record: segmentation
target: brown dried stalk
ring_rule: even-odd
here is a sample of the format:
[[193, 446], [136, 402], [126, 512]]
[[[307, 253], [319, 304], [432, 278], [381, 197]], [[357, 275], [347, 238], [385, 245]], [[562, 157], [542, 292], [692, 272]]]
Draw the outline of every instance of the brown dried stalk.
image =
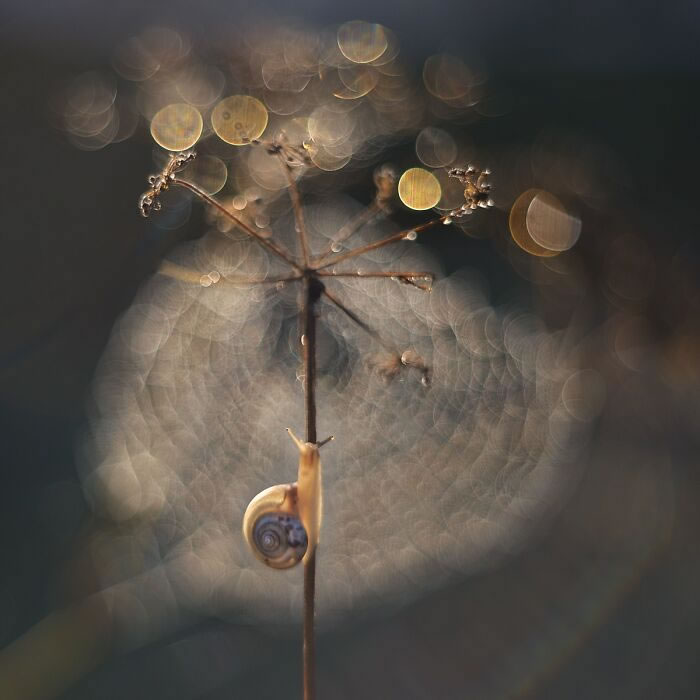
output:
[[[195, 185], [176, 177], [175, 173], [196, 157], [193, 151], [173, 155], [161, 174], [149, 176], [150, 189], [140, 197], [139, 206], [143, 216], [160, 209], [159, 194], [170, 186], [179, 186], [187, 189], [204, 202], [236, 225], [262, 247], [289, 265], [293, 274], [272, 279], [242, 278], [220, 278], [229, 284], [263, 284], [275, 282], [302, 282], [300, 299], [301, 339], [304, 371], [305, 441], [317, 445], [316, 414], [316, 306], [321, 297], [334, 306], [379, 343], [390, 355], [377, 364], [378, 371], [389, 380], [405, 367], [419, 370], [423, 385], [429, 385], [430, 369], [412, 349], [399, 353], [383, 338], [325, 286], [324, 281], [333, 277], [388, 278], [429, 292], [434, 276], [429, 272], [379, 271], [366, 273], [358, 269], [344, 270], [328, 269], [340, 263], [402, 240], [414, 240], [418, 234], [439, 224], [450, 224], [453, 217], [460, 217], [479, 207], [493, 206], [489, 197], [488, 171], [478, 171], [472, 165], [464, 169], [454, 169], [448, 173], [459, 178], [465, 185], [465, 205], [419, 226], [396, 233], [374, 242], [353, 248], [343, 253], [335, 253], [332, 247], [312, 258], [301, 198], [291, 166], [307, 164], [303, 150], [286, 144], [254, 141], [279, 159], [287, 178], [302, 259], [298, 260], [288, 251], [259, 233]], [[303, 700], [313, 700], [315, 696], [315, 637], [314, 633], [316, 554], [316, 549], [304, 562], [303, 669]], [[374, 173], [378, 191], [374, 203], [340, 229], [331, 239], [335, 243], [346, 240], [378, 212], [387, 210], [395, 177]], [[161, 272], [180, 279], [195, 280], [197, 275], [171, 263], [164, 263]]]

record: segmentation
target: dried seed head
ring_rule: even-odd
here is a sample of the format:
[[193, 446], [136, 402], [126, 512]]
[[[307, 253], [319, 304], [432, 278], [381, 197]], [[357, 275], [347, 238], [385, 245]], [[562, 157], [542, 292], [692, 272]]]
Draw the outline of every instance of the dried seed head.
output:
[[459, 208], [449, 213], [450, 217], [460, 217], [470, 214], [478, 208], [489, 208], [493, 206], [494, 202], [490, 197], [491, 187], [488, 178], [491, 172], [488, 168], [481, 170], [472, 165], [469, 165], [465, 168], [452, 168], [447, 171], [449, 176], [459, 179], [465, 186], [464, 193], [465, 203]]
[[160, 173], [148, 176], [148, 181], [150, 188], [139, 197], [138, 204], [139, 210], [143, 217], [148, 217], [152, 211], [158, 211], [162, 208], [158, 198], [162, 191], [167, 190], [170, 183], [174, 178], [175, 173], [183, 168], [196, 157], [196, 152], [192, 149], [179, 153], [171, 154], [167, 164]]

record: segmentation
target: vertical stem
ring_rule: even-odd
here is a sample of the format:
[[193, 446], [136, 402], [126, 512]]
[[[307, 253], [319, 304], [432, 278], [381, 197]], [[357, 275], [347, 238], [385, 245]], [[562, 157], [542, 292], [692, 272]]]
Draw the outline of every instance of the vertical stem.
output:
[[319, 280], [309, 276], [305, 276], [303, 282], [303, 304], [302, 308], [303, 320], [304, 346], [303, 344], [305, 403], [306, 431], [306, 442], [317, 443], [316, 426], [315, 381], [316, 365], [315, 361], [316, 341], [316, 330], [315, 305], [324, 289]]
[[315, 596], [316, 550], [304, 564], [304, 598], [303, 645], [303, 700], [314, 700], [315, 696], [315, 639], [314, 630]]
[[279, 152], [279, 157], [282, 168], [287, 178], [290, 196], [292, 202], [296, 226], [298, 233], [304, 265], [308, 267], [310, 262], [308, 238], [301, 199], [298, 187], [290, 166], [285, 160], [283, 155]]
[[[315, 306], [323, 290], [323, 284], [317, 279], [307, 275], [303, 281], [303, 290], [302, 311], [304, 340], [303, 347], [305, 402], [306, 442], [317, 443], [315, 389], [316, 357], [316, 329]], [[315, 637], [314, 630], [315, 596], [316, 550], [304, 563], [304, 607], [303, 630], [303, 700], [315, 700]]]

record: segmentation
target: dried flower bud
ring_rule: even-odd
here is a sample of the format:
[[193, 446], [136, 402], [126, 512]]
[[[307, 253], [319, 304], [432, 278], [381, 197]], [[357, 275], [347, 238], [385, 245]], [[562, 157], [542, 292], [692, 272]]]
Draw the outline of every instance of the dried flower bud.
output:
[[461, 207], [449, 213], [450, 217], [461, 217], [470, 214], [478, 208], [488, 208], [492, 207], [494, 203], [490, 196], [491, 186], [488, 181], [488, 177], [491, 171], [488, 168], [481, 170], [472, 165], [469, 165], [465, 168], [452, 168], [447, 171], [449, 176], [458, 178], [465, 186], [464, 192], [465, 202]]
[[390, 164], [383, 164], [375, 169], [373, 177], [377, 188], [376, 199], [377, 205], [383, 210], [388, 213], [391, 209], [390, 203], [394, 196], [396, 191], [396, 185], [398, 178], [398, 174], [396, 168]]

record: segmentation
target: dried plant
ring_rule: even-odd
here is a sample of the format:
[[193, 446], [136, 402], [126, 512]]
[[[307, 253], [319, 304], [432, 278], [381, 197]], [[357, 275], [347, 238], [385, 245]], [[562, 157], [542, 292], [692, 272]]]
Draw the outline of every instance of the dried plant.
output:
[[[206, 205], [207, 235], [170, 253], [116, 326], [96, 377], [91, 436], [83, 448], [83, 484], [92, 508], [119, 532], [93, 545], [104, 598], [122, 636], [117, 648], [134, 647], [204, 612], [277, 625], [304, 617], [304, 698], [314, 696], [314, 609], [323, 608], [319, 624], [359, 614], [377, 604], [388, 610], [520, 547], [574, 479], [571, 463], [594, 414], [569, 335], [550, 332], [521, 309], [493, 309], [478, 279], [463, 272], [439, 280], [426, 250], [411, 243], [441, 225], [473, 235], [470, 213], [509, 201], [492, 199], [490, 171], [468, 164], [481, 160], [465, 133], [485, 92], [484, 77], [454, 56], [439, 54], [426, 59], [419, 87], [400, 62], [398, 42], [389, 29], [364, 22], [348, 22], [326, 33], [266, 25], [225, 44], [223, 61], [211, 65], [200, 60], [184, 34], [161, 28], [142, 32], [118, 50], [113, 62], [125, 89], [92, 72], [71, 84], [61, 118], [71, 140], [80, 148], [100, 148], [129, 136], [143, 116], [157, 145], [157, 167], [138, 203], [143, 217], [162, 210], [153, 227], [174, 227], [186, 219], [193, 196]], [[532, 256], [553, 256], [575, 244], [581, 224], [549, 193], [531, 189], [520, 197], [509, 221], [514, 242]], [[323, 575], [314, 580], [321, 511], [321, 456], [318, 430], [337, 439], [324, 450]], [[420, 167], [405, 169], [382, 162], [387, 149], [413, 140]], [[437, 217], [406, 229], [391, 222], [395, 210], [437, 211]], [[338, 193], [369, 182], [371, 169], [376, 192], [365, 206]], [[304, 580], [266, 568], [245, 549], [252, 543], [264, 561], [279, 569], [303, 561]], [[304, 440], [277, 438], [285, 426], [300, 432], [304, 413]], [[497, 217], [476, 217], [474, 226], [492, 228]], [[289, 464], [299, 459], [298, 479], [289, 480]], [[278, 559], [277, 546], [283, 540], [290, 546]]]
[[[448, 173], [465, 183], [465, 203], [458, 208], [428, 222], [340, 253], [334, 251], [333, 245], [350, 238], [359, 221], [344, 224], [333, 236], [330, 250], [314, 255], [310, 248], [301, 197], [291, 170], [295, 165], [310, 164], [304, 157], [303, 145], [293, 146], [283, 140], [271, 142], [252, 140], [251, 145], [263, 146], [268, 154], [278, 158], [287, 176], [300, 252], [299, 259], [271, 239], [263, 236], [195, 185], [176, 176], [197, 155], [191, 150], [171, 155], [162, 172], [148, 177], [150, 187], [139, 199], [139, 209], [144, 217], [161, 208], [159, 196], [170, 187], [184, 187], [220, 214], [227, 218], [264, 249], [284, 262], [290, 268], [287, 276], [262, 279], [244, 278], [229, 280], [216, 273], [216, 284], [222, 280], [246, 285], [300, 283], [303, 289], [299, 296], [300, 342], [303, 359], [303, 380], [305, 403], [305, 441], [297, 441], [301, 454], [298, 481], [292, 484], [269, 487], [250, 503], [243, 526], [248, 543], [259, 558], [274, 568], [286, 568], [304, 562], [303, 698], [309, 700], [315, 697], [315, 638], [314, 634], [316, 557], [321, 518], [321, 463], [317, 449], [331, 439], [317, 440], [316, 361], [316, 305], [322, 298], [334, 306], [388, 351], [387, 356], [376, 361], [377, 369], [384, 378], [391, 380], [404, 368], [416, 368], [425, 387], [429, 386], [430, 369], [414, 349], [397, 350], [373, 328], [326, 287], [331, 278], [348, 277], [361, 279], [382, 278], [402, 283], [429, 292], [433, 276], [431, 272], [386, 270], [366, 272], [361, 269], [336, 268], [338, 264], [404, 240], [413, 241], [421, 233], [437, 225], [451, 223], [452, 218], [468, 214], [479, 206], [487, 208], [494, 205], [489, 194], [488, 170], [478, 171], [472, 166], [462, 169], [451, 169]], [[391, 186], [395, 181], [384, 169], [375, 174], [377, 189], [373, 209], [386, 208], [392, 194]], [[170, 268], [166, 266], [162, 271], [168, 275]], [[214, 281], [210, 272], [206, 279]]]

